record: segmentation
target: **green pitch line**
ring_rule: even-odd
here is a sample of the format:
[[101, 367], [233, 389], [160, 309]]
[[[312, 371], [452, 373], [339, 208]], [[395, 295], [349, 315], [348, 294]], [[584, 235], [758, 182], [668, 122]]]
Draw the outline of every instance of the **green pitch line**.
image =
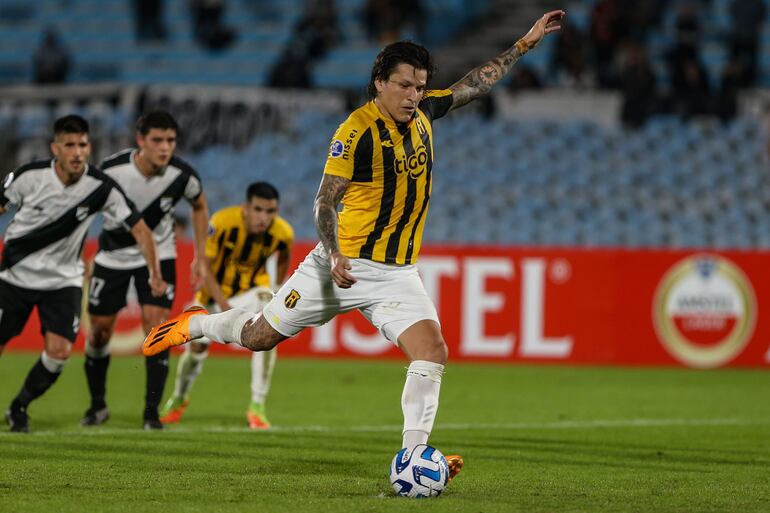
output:
[[[386, 475], [388, 464], [399, 447], [401, 424], [400, 398], [405, 372], [403, 363], [279, 359], [267, 409], [277, 429], [256, 433], [246, 430], [245, 412], [249, 401], [249, 360], [244, 358], [211, 358], [199, 380], [183, 422], [161, 434], [140, 431], [144, 388], [144, 361], [140, 358], [114, 358], [108, 382], [108, 401], [113, 414], [106, 426], [84, 429], [77, 424], [88, 403], [82, 358], [72, 359], [55, 388], [30, 407], [32, 435], [0, 434], [0, 512], [164, 511], [201, 512], [289, 511], [293, 513], [426, 511], [431, 512], [770, 512], [770, 373], [756, 370], [693, 371], [678, 369], [621, 369], [449, 364], [442, 388], [441, 403], [431, 442], [443, 451], [462, 453], [467, 463], [462, 473], [438, 500], [414, 501], [392, 497]], [[0, 408], [14, 396], [36, 355], [10, 353], [0, 357]]]

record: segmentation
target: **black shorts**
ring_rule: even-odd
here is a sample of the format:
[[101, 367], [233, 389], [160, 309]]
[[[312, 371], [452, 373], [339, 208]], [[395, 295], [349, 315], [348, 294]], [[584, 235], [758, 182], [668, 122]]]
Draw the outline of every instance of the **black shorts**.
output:
[[126, 299], [129, 283], [133, 279], [139, 305], [155, 305], [170, 309], [174, 298], [176, 278], [175, 265], [175, 259], [160, 261], [162, 276], [168, 285], [167, 293], [159, 297], [153, 297], [148, 283], [149, 277], [149, 272], [146, 266], [132, 269], [112, 269], [95, 264], [92, 277], [89, 285], [88, 310], [90, 314], [108, 316], [117, 314], [126, 304]]
[[68, 287], [52, 290], [37, 290], [22, 288], [0, 280], [0, 346], [4, 346], [10, 339], [21, 333], [32, 311], [33, 307], [37, 305], [41, 328], [42, 335], [49, 331], [74, 343], [78, 333], [80, 321], [82, 291], [81, 287]]

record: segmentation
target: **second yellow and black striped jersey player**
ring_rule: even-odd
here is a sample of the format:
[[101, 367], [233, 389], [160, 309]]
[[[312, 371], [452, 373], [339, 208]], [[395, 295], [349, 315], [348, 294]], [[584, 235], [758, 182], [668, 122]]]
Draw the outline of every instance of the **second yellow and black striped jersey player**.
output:
[[348, 257], [364, 258], [383, 263], [410, 264], [417, 261], [431, 194], [433, 151], [432, 122], [446, 114], [452, 104], [452, 93], [448, 90], [432, 90], [426, 92], [413, 117], [408, 123], [397, 123], [381, 113], [375, 103], [371, 101], [354, 111], [340, 126], [332, 139], [324, 173], [351, 180], [342, 200], [343, 208], [339, 215], [338, 235], [341, 252]]
[[[229, 298], [238, 293], [256, 286], [270, 287], [270, 279], [265, 267], [267, 259], [276, 251], [289, 249], [293, 243], [294, 233], [290, 224], [278, 215], [265, 233], [257, 235], [247, 233], [241, 206], [236, 205], [219, 210], [210, 218], [209, 234], [206, 244], [206, 256], [212, 263], [211, 271], [220, 286], [225, 297]], [[204, 305], [212, 300], [205, 288], [199, 291], [196, 297], [198, 303]]]

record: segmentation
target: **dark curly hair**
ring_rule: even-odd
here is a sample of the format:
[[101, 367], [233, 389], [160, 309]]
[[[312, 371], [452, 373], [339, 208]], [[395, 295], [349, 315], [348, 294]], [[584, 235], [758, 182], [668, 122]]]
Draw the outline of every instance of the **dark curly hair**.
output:
[[427, 49], [416, 43], [409, 41], [400, 41], [391, 44], [382, 49], [376, 58], [372, 69], [370, 82], [367, 89], [367, 93], [370, 99], [376, 98], [377, 93], [375, 82], [376, 80], [387, 81], [396, 68], [400, 64], [407, 64], [412, 66], [416, 69], [427, 70], [427, 82], [429, 83], [436, 70], [430, 54]]

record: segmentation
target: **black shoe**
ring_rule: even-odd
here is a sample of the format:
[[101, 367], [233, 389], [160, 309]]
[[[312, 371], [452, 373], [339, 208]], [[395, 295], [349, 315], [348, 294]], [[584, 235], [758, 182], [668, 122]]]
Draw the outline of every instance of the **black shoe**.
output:
[[164, 428], [163, 424], [160, 422], [159, 418], [155, 417], [156, 418], [145, 418], [144, 420], [143, 429], [147, 431], [158, 430], [163, 430]]
[[109, 410], [105, 405], [104, 407], [98, 408], [90, 407], [85, 413], [83, 417], [80, 422], [81, 426], [97, 426], [102, 424], [108, 420], [110, 416]]
[[29, 423], [28, 425], [29, 418], [25, 408], [9, 408], [5, 413], [5, 417], [6, 421], [10, 427], [10, 431], [12, 432], [29, 433]]

